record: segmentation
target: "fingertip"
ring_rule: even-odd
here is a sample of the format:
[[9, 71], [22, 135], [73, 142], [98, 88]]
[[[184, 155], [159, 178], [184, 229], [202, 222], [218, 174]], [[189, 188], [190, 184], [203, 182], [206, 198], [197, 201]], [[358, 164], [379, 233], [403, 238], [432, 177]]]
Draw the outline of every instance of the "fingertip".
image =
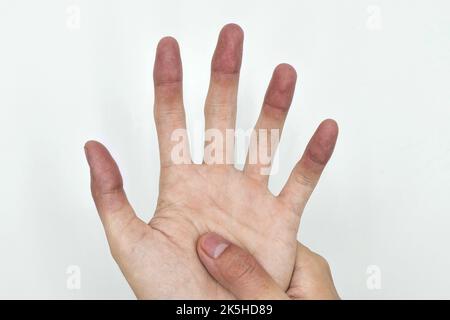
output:
[[166, 52], [167, 51], [172, 51], [174, 52], [179, 51], [179, 46], [177, 41], [174, 37], [168, 36], [164, 36], [166, 37], [161, 38], [158, 43], [157, 46], [157, 52], [162, 53]]
[[182, 72], [180, 50], [177, 40], [172, 37], [168, 36], [162, 38], [158, 43], [156, 52], [154, 70], [154, 76], [155, 84], [180, 81], [182, 80]]
[[208, 234], [209, 233], [206, 233], [201, 235], [200, 236], [197, 240], [197, 246], [196, 244], [197, 252], [198, 252], [200, 256], [205, 253], [204, 252], [203, 246], [204, 248], [204, 243]]
[[232, 37], [239, 41], [242, 41], [244, 37], [244, 32], [242, 28], [237, 24], [233, 23], [228, 23], [221, 29], [220, 34], [226, 36]]
[[116, 163], [107, 148], [101, 143], [97, 141], [91, 140], [86, 142], [84, 147], [86, 155], [87, 160], [91, 170], [91, 176], [94, 182], [101, 181], [102, 183], [101, 187], [108, 187], [117, 184], [121, 184], [121, 176]]
[[273, 73], [274, 77], [275, 77], [286, 86], [292, 85], [292, 83], [296, 84], [295, 83], [297, 79], [297, 73], [294, 67], [291, 65], [287, 63], [281, 63], [276, 66]]
[[331, 119], [327, 119], [320, 124], [312, 138], [308, 146], [307, 151], [308, 158], [318, 165], [324, 166], [329, 160], [334, 150], [335, 145], [337, 140], [338, 131], [338, 127], [337, 122]]
[[265, 97], [265, 103], [270, 107], [284, 111], [287, 111], [291, 105], [295, 89], [297, 78], [297, 73], [294, 67], [286, 63], [282, 63], [277, 66], [274, 70]]
[[333, 119], [327, 119], [323, 121], [322, 121], [318, 128], [319, 137], [321, 138], [322, 142], [322, 144], [332, 144], [333, 148], [338, 136], [339, 130], [339, 128], [337, 122]]
[[84, 149], [86, 158], [90, 167], [92, 167], [94, 163], [93, 159], [95, 154], [98, 154], [97, 150], [101, 151], [103, 149], [107, 150], [106, 149], [100, 142], [93, 140], [88, 140], [84, 145]]
[[86, 141], [84, 145], [84, 149], [88, 150], [91, 149], [98, 147], [103, 147], [103, 146], [100, 142], [93, 140], [89, 140], [87, 141]]
[[236, 24], [226, 24], [220, 32], [215, 51], [213, 57], [211, 67], [212, 71], [225, 74], [231, 74], [238, 73], [241, 67], [243, 46], [244, 33], [240, 26]]
[[339, 132], [339, 127], [337, 122], [333, 119], [325, 119], [327, 120], [322, 121], [320, 125], [320, 127], [321, 127], [325, 128], [322, 130], [325, 130], [331, 133], [333, 133], [337, 136]]

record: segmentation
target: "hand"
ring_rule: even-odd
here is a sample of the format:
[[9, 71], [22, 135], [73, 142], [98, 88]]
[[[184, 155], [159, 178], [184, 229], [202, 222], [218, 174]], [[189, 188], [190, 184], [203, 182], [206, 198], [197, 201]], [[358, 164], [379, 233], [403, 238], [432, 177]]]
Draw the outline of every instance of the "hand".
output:
[[287, 291], [281, 288], [271, 277], [251, 254], [214, 233], [207, 233], [199, 238], [197, 246], [198, 256], [210, 274], [226, 289], [239, 299], [251, 300], [258, 299], [264, 300], [283, 299], [322, 299], [340, 299], [334, 285], [330, 269], [326, 260], [299, 243], [298, 247], [295, 267], [291, 282]]
[[[233, 294], [222, 287], [211, 277], [197, 257], [196, 242], [200, 235], [213, 231], [251, 252], [284, 291], [288, 288], [294, 267], [297, 248], [297, 234], [301, 214], [333, 150], [337, 136], [337, 124], [331, 120], [326, 120], [319, 126], [280, 194], [276, 197], [267, 189], [268, 175], [261, 175], [261, 169], [267, 168], [267, 163], [247, 161], [243, 171], [236, 170], [232, 164], [192, 164], [189, 157], [187, 164], [174, 164], [172, 151], [180, 143], [171, 139], [172, 132], [185, 128], [185, 117], [182, 96], [182, 70], [179, 50], [176, 40], [164, 37], [158, 44], [154, 69], [155, 97], [154, 113], [158, 137], [161, 164], [160, 187], [156, 211], [148, 224], [139, 219], [126, 198], [119, 169], [106, 148], [98, 142], [87, 142], [85, 149], [90, 168], [92, 194], [106, 233], [112, 254], [137, 297], [144, 299], [160, 298], [223, 299], [234, 298]], [[224, 133], [226, 129], [234, 129], [239, 73], [241, 63], [243, 40], [242, 30], [236, 25], [227, 25], [222, 29], [212, 61], [210, 85], [205, 105], [205, 127]], [[256, 129], [282, 129], [294, 92], [296, 72], [290, 65], [282, 64], [275, 69], [264, 99], [262, 110], [256, 125]], [[232, 158], [233, 148], [223, 148], [227, 158]], [[274, 151], [276, 146], [271, 146], [270, 151]]]

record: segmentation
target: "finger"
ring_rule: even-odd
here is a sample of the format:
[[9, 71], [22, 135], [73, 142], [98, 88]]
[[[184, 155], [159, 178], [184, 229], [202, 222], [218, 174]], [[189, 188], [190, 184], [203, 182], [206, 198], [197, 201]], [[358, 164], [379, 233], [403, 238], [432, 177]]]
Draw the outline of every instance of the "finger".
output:
[[330, 267], [326, 259], [319, 255], [300, 243], [298, 242], [295, 266], [292, 279], [291, 278], [290, 290], [295, 293], [295, 288], [304, 288], [300, 292], [303, 294], [299, 297], [294, 297], [299, 299], [314, 300], [336, 300], [340, 299], [335, 286], [334, 283]]
[[[220, 33], [215, 51], [212, 59], [210, 83], [204, 109], [205, 117], [205, 163], [210, 164], [216, 163], [223, 164], [225, 163], [232, 164], [234, 159], [234, 134], [229, 138], [226, 137], [226, 131], [232, 132], [235, 127], [239, 76], [241, 64], [243, 47], [243, 31], [237, 24], [229, 24], [224, 26]], [[207, 145], [211, 145], [210, 149]]]
[[336, 142], [338, 134], [338, 128], [337, 123], [333, 120], [324, 120], [319, 126], [310, 141], [302, 157], [293, 170], [286, 184], [278, 197], [289, 204], [295, 212], [301, 213], [316, 185], [325, 167], [333, 152]]
[[252, 135], [250, 143], [244, 171], [245, 174], [267, 185], [270, 172], [272, 160], [277, 147], [289, 108], [291, 104], [294, 93], [297, 75], [295, 69], [291, 66], [287, 64], [279, 64], [274, 71], [266, 93], [262, 109]]
[[124, 192], [122, 178], [117, 165], [106, 148], [98, 142], [94, 141], [90, 141], [85, 144], [85, 151], [87, 160], [90, 168], [91, 182], [91, 192], [98, 211], [106, 232], [110, 234], [123, 229], [132, 219], [136, 218], [134, 211], [130, 205]]
[[226, 240], [214, 233], [208, 233], [201, 236], [198, 241], [197, 250], [200, 259], [205, 267], [215, 280], [233, 294], [237, 299], [256, 299], [260, 300], [281, 299], [289, 299], [284, 291], [278, 287], [276, 283], [251, 254]]
[[[162, 167], [183, 162], [190, 162], [189, 143], [187, 138], [185, 116], [182, 93], [182, 67], [179, 48], [178, 44], [175, 39], [167, 37], [160, 40], [157, 48], [153, 73], [155, 92], [154, 115], [158, 137], [161, 161]], [[175, 155], [178, 158], [174, 159]]]

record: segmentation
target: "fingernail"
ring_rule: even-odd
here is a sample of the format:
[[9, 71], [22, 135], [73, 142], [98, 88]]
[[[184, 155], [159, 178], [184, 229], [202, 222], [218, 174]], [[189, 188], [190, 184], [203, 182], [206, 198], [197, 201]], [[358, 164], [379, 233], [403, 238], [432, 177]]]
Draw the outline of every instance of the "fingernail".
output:
[[214, 233], [207, 233], [203, 238], [201, 244], [202, 249], [203, 249], [208, 256], [214, 259], [217, 259], [224, 251], [230, 244], [231, 243], [220, 236]]

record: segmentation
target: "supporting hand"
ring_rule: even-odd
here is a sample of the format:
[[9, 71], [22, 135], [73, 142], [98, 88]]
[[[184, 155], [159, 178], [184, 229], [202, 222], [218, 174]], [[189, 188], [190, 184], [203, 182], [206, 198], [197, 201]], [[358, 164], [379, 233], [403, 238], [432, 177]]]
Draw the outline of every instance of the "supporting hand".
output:
[[199, 257], [207, 270], [221, 285], [239, 299], [252, 300], [259, 299], [263, 300], [284, 299], [340, 299], [334, 285], [330, 269], [326, 260], [299, 243], [297, 253], [295, 268], [287, 291], [280, 287], [249, 252], [233, 244], [215, 233], [207, 233], [199, 238], [197, 249]]

